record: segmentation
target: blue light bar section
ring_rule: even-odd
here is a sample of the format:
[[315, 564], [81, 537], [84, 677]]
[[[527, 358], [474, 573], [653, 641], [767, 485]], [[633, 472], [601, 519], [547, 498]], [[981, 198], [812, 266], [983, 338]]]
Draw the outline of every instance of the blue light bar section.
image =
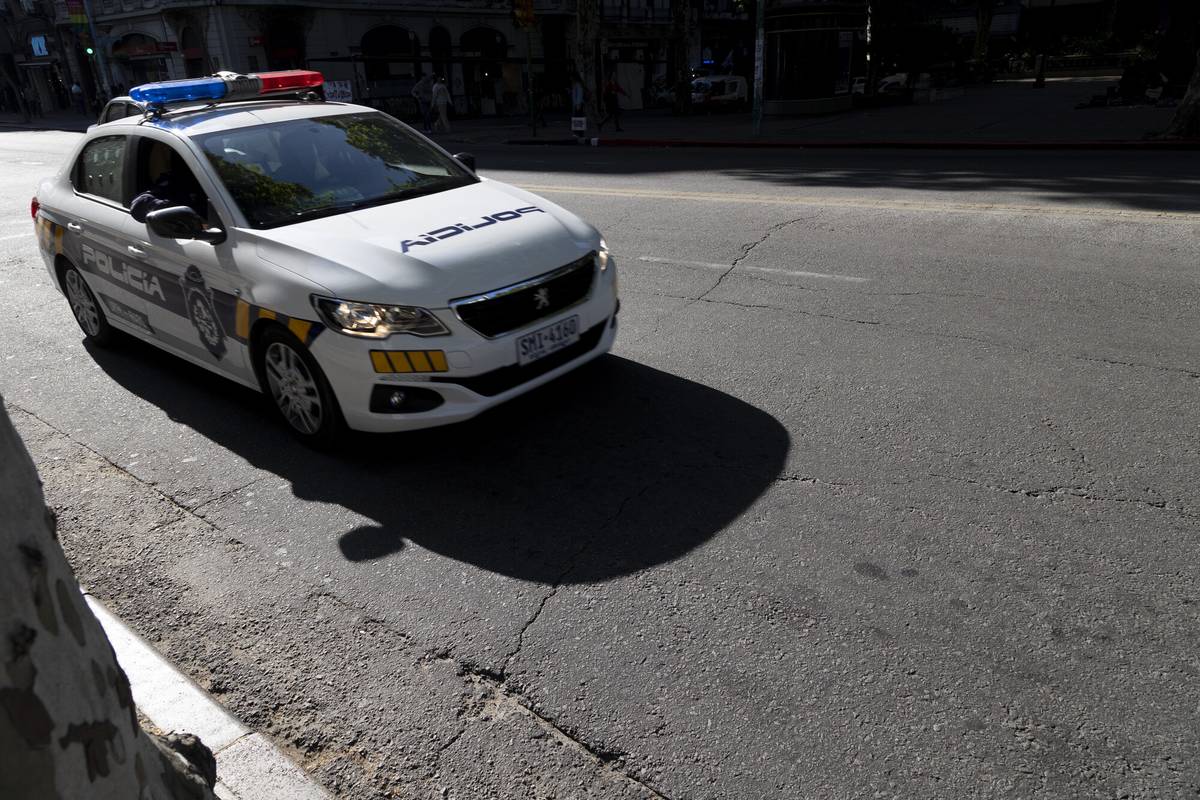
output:
[[140, 85], [130, 90], [129, 95], [134, 100], [152, 105], [199, 100], [221, 100], [228, 91], [226, 82], [220, 78], [197, 78]]

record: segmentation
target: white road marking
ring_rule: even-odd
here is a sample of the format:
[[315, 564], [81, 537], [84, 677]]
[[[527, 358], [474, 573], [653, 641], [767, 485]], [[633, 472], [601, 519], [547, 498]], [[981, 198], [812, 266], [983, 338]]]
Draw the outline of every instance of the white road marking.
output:
[[[746, 265], [738, 265], [738, 271], [755, 272], [844, 281], [858, 283], [863, 283], [872, 280], [864, 277], [775, 268], [761, 267]], [[636, 259], [641, 262], [672, 264], [724, 271], [730, 268], [730, 264], [694, 261], [645, 256], [640, 256]]]
[[34, 232], [26, 232], [26, 233], [4, 236], [0, 236], [0, 241], [4, 241], [22, 238], [34, 235]]

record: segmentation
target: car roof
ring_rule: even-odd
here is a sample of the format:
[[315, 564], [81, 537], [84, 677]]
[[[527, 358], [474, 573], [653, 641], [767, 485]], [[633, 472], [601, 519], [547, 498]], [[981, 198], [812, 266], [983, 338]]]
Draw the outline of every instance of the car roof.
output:
[[162, 116], [149, 118], [133, 116], [104, 123], [93, 127], [111, 133], [123, 128], [152, 127], [182, 136], [190, 136], [270, 123], [359, 112], [376, 114], [375, 109], [346, 103], [303, 101], [288, 99], [242, 101], [219, 104], [201, 104], [169, 107]]

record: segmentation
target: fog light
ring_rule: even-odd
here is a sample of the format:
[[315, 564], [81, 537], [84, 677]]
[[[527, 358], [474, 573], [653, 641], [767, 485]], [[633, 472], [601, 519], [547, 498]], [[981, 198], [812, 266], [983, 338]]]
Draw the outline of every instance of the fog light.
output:
[[369, 404], [370, 411], [374, 413], [393, 414], [421, 413], [438, 407], [444, 403], [444, 398], [438, 392], [428, 388], [409, 386], [399, 388], [393, 385], [377, 384], [372, 389]]

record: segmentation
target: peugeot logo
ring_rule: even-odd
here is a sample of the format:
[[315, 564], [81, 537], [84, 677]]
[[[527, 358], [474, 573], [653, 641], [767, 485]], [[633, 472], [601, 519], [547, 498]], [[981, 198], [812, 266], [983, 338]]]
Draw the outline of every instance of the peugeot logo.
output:
[[549, 288], [544, 287], [537, 290], [534, 294], [535, 309], [540, 310], [547, 309], [550, 305]]

